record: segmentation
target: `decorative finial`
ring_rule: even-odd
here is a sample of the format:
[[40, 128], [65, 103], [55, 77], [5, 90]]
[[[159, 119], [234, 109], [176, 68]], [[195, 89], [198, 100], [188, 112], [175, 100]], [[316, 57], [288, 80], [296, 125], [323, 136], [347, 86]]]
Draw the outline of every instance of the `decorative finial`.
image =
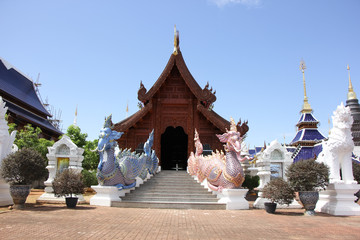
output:
[[237, 125], [232, 117], [230, 117], [230, 131], [238, 132], [237, 131]]
[[350, 73], [350, 68], [348, 64], [347, 67], [349, 78], [349, 85], [348, 89], [347, 100], [357, 99], [356, 93], [354, 92], [351, 80]]
[[178, 54], [179, 50], [179, 31], [176, 30], [176, 24], [174, 27], [174, 49], [173, 54], [176, 55]]
[[301, 111], [301, 113], [311, 113], [312, 111], [312, 109], [309, 103], [308, 104], [308, 99], [306, 93], [306, 89], [305, 76], [304, 71], [306, 68], [306, 66], [304, 60], [301, 60], [300, 63], [300, 70], [302, 71], [303, 77], [304, 94], [304, 102], [303, 107]]
[[73, 125], [76, 126], [77, 126], [77, 107], [79, 106], [76, 106], [75, 115]]

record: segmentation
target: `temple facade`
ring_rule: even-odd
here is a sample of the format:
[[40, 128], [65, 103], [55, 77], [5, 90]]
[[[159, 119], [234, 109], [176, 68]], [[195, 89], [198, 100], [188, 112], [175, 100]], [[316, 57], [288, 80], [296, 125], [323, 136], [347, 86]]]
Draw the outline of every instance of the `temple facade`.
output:
[[[124, 133], [118, 142], [120, 148], [132, 148], [141, 153], [145, 141], [146, 141], [150, 132], [154, 129], [154, 148], [160, 161], [160, 165], [162, 169], [186, 169], [187, 165], [187, 160], [190, 152], [195, 150], [194, 145], [194, 132], [196, 128], [204, 147], [204, 154], [213, 150], [223, 150], [223, 146], [218, 139], [215, 134], [222, 134], [230, 127], [230, 123], [212, 110], [213, 104], [216, 100], [215, 92], [209, 87], [209, 83], [202, 89], [191, 74], [186, 65], [179, 47], [179, 33], [175, 29], [174, 42], [174, 50], [165, 68], [160, 76], [154, 84], [148, 91], [141, 82], [138, 92], [138, 99], [141, 105], [141, 109], [131, 116], [114, 125], [114, 130]], [[249, 130], [246, 123], [242, 124], [238, 123], [238, 130], [243, 135]]]
[[52, 140], [57, 140], [62, 133], [60, 130], [53, 126], [49, 120], [51, 115], [45, 108], [41, 102], [36, 92], [33, 81], [28, 78], [3, 59], [0, 59], [0, 95], [6, 103], [6, 107], [8, 107], [8, 122], [17, 124], [17, 129], [22, 129], [25, 125], [30, 124], [34, 127], [38, 127], [42, 130], [41, 137]]

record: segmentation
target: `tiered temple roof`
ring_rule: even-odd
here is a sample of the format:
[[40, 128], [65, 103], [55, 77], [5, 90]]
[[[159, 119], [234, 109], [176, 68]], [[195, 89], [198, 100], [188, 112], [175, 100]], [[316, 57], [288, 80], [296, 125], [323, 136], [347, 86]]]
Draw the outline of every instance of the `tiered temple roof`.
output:
[[302, 113], [300, 118], [297, 124], [298, 130], [294, 138], [290, 143], [290, 145], [295, 146], [300, 145], [298, 144], [305, 146], [312, 146], [320, 142], [325, 138], [321, 132], [317, 129], [319, 122], [313, 115], [312, 113]]
[[351, 129], [352, 133], [353, 139], [355, 146], [360, 146], [360, 105], [356, 96], [356, 93], [354, 92], [350, 76], [350, 67], [348, 66], [347, 68], [349, 72], [349, 87], [347, 97], [346, 106], [349, 106], [351, 111], [351, 116], [352, 114], [354, 122]]
[[322, 150], [321, 143], [319, 147], [315, 145], [319, 143], [325, 138], [323, 134], [318, 130], [319, 121], [314, 117], [312, 108], [308, 102], [308, 99], [306, 95], [306, 88], [304, 71], [306, 68], [305, 63], [301, 60], [300, 69], [303, 74], [304, 96], [304, 101], [302, 109], [300, 118], [297, 124], [298, 130], [293, 140], [289, 143], [288, 151], [292, 151], [293, 153], [292, 157], [295, 162], [302, 159], [308, 159], [316, 157]]
[[143, 108], [134, 114], [120, 122], [115, 124], [116, 129], [119, 131], [126, 131], [133, 126], [148, 113], [153, 109], [152, 99], [162, 86], [169, 77], [173, 71], [178, 71], [180, 75], [187, 85], [192, 93], [196, 97], [200, 104], [197, 105], [197, 110], [203, 114], [209, 121], [222, 131], [225, 132], [227, 127], [228, 129], [230, 122], [223, 118], [214, 111], [209, 111], [209, 107], [216, 101], [216, 91], [213, 91], [211, 87], [209, 90], [209, 83], [203, 88], [201, 88], [192, 75], [188, 69], [181, 53], [179, 49], [176, 54], [172, 54], [165, 68], [162, 73], [158, 79], [154, 84], [148, 91], [142, 83], [140, 83], [140, 87], [138, 91], [138, 99], [144, 106]]
[[36, 127], [40, 128], [44, 137], [49, 139], [53, 138], [56, 139], [63, 133], [53, 126], [47, 119], [52, 116], [43, 106], [35, 90], [33, 82], [23, 74], [4, 60], [0, 58], [0, 94], [3, 98], [8, 108], [9, 121], [14, 122], [20, 127], [29, 123]]

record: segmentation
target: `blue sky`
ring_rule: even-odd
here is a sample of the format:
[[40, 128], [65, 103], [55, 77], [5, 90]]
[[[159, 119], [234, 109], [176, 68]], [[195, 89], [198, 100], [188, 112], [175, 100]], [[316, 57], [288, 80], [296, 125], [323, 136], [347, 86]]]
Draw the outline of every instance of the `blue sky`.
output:
[[257, 0], [191, 0], [175, 1], [171, 0], [99, 1], [40, 1], [0, 0], [1, 35], [0, 40], [0, 57], [6, 60], [35, 81], [40, 72], [41, 97], [61, 112], [63, 131], [73, 123], [76, 106], [78, 106], [78, 126], [89, 135], [90, 140], [96, 138], [106, 116], [112, 113], [114, 123], [126, 118], [126, 105], [129, 104], [129, 115], [137, 112], [137, 92], [141, 80], [149, 90], [165, 67], [173, 49], [173, 29], [175, 23], [180, 33], [180, 48], [188, 68], [201, 87], [208, 82], [217, 91], [214, 110], [225, 118], [248, 119], [250, 128], [246, 141], [251, 147], [276, 140], [289, 143], [295, 135], [295, 128], [303, 102], [303, 91], [302, 74], [298, 67], [302, 58], [307, 66], [305, 74], [309, 101], [317, 118], [321, 122], [320, 131], [327, 136], [329, 128], [328, 120], [337, 105], [346, 100], [348, 81], [346, 65], [350, 65], [350, 72], [355, 92], [360, 96], [360, 1], [355, 0], [337, 1], [331, 0], [273, 1]]

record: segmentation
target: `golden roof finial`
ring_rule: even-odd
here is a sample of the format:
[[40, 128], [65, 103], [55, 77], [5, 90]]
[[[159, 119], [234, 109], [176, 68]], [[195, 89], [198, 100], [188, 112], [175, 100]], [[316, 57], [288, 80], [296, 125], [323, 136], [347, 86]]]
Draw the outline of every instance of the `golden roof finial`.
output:
[[347, 96], [347, 100], [357, 99], [356, 94], [353, 89], [353, 88], [350, 75], [350, 68], [348, 64], [347, 67], [349, 78], [349, 84]]
[[306, 93], [306, 89], [305, 76], [304, 71], [306, 68], [306, 66], [304, 60], [301, 60], [300, 63], [300, 70], [302, 71], [303, 77], [304, 94], [304, 100], [303, 107], [301, 111], [301, 113], [311, 113], [312, 111], [312, 109], [309, 103], [308, 104], [308, 99]]
[[176, 26], [175, 24], [174, 29], [174, 47], [173, 54], [176, 55], [178, 54], [179, 48], [179, 31], [177, 31]]

